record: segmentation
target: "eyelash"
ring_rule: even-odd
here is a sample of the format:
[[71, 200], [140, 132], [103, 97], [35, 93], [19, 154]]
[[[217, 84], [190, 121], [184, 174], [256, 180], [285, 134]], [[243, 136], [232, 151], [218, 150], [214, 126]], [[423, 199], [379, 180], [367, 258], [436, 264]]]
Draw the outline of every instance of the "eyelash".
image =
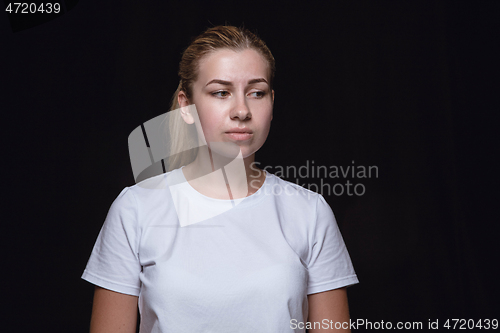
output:
[[[227, 96], [220, 96], [217, 94], [224, 93], [229, 93], [228, 91], [222, 90], [220, 91], [218, 91], [211, 93], [211, 95], [218, 98], [223, 98]], [[256, 97], [258, 99], [263, 98], [266, 94], [266, 92], [262, 91], [256, 91], [251, 93], [253, 94], [256, 93], [261, 95]]]

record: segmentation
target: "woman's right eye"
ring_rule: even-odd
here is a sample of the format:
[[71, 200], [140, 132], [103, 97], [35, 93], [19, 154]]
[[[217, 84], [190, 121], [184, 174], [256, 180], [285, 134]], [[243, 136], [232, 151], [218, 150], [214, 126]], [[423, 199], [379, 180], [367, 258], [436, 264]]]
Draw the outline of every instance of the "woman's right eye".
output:
[[230, 94], [229, 93], [228, 91], [215, 91], [217, 92], [213, 92], [212, 95], [220, 98], [226, 97]]

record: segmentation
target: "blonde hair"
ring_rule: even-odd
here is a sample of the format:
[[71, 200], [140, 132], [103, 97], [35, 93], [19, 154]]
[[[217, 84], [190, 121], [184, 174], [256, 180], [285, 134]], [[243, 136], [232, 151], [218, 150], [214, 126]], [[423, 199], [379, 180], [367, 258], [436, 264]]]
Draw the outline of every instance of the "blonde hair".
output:
[[[271, 52], [265, 43], [253, 33], [243, 27], [225, 26], [217, 26], [208, 29], [193, 40], [183, 53], [179, 66], [179, 70], [178, 74], [180, 78], [179, 85], [172, 98], [170, 112], [180, 108], [178, 101], [178, 95], [180, 91], [184, 92], [189, 100], [192, 96], [192, 85], [196, 81], [199, 70], [199, 65], [201, 58], [210, 53], [223, 48], [239, 51], [246, 49], [253, 49], [260, 53], [269, 64], [269, 69], [270, 87], [272, 90], [275, 71], [275, 61]], [[168, 118], [167, 127], [170, 148], [166, 171], [170, 171], [190, 163], [195, 159], [198, 152], [198, 148], [190, 148], [198, 145], [195, 124], [187, 125], [178, 112], [172, 112]]]

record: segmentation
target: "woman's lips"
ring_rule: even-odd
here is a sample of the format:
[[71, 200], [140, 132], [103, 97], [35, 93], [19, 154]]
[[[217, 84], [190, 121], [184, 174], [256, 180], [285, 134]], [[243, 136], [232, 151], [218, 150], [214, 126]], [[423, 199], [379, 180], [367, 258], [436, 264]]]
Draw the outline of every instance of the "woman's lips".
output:
[[253, 131], [246, 127], [241, 128], [237, 127], [235, 127], [224, 133], [229, 137], [234, 140], [241, 141], [249, 140], [253, 135]]
[[245, 132], [226, 132], [225, 134], [234, 140], [241, 141], [249, 140], [253, 135], [253, 133]]

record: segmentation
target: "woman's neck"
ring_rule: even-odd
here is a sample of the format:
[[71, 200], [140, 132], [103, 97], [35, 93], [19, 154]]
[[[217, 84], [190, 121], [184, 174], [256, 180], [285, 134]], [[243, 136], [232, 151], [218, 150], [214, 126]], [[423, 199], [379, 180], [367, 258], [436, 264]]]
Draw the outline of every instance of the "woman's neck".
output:
[[254, 163], [255, 159], [255, 153], [245, 158], [237, 157], [230, 157], [217, 153], [206, 146], [200, 146], [198, 152], [196, 159], [191, 163], [182, 169], [185, 177], [191, 186], [199, 192], [209, 197], [228, 200], [242, 198], [250, 195], [254, 193], [263, 185], [266, 176], [264, 171], [256, 167]]

